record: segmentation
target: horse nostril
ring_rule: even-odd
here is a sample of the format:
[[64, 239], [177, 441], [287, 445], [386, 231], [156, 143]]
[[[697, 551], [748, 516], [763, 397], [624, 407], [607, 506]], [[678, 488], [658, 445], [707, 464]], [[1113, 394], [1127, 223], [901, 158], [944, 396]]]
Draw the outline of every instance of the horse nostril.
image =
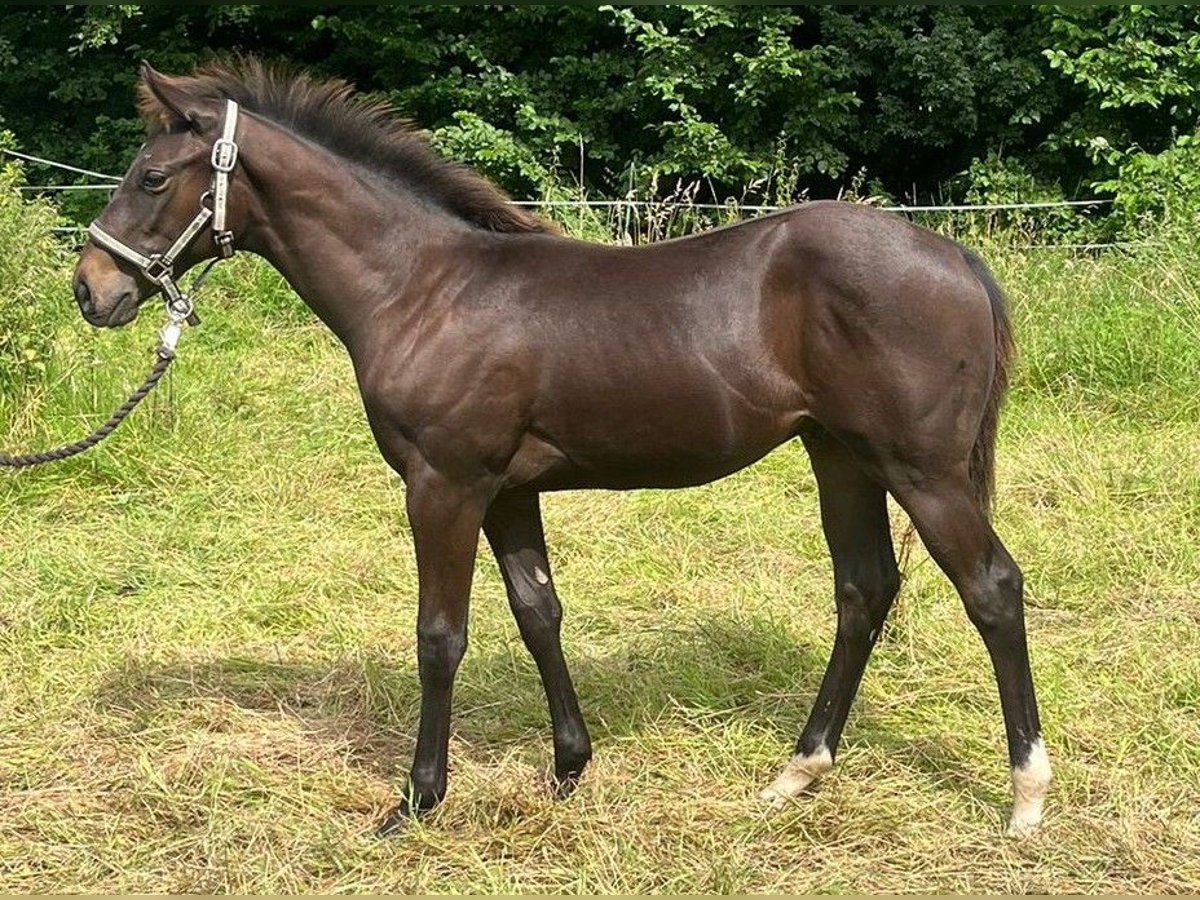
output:
[[92, 308], [92, 300], [90, 290], [84, 278], [80, 276], [76, 278], [74, 285], [74, 294], [78, 304], [83, 312], [90, 312]]

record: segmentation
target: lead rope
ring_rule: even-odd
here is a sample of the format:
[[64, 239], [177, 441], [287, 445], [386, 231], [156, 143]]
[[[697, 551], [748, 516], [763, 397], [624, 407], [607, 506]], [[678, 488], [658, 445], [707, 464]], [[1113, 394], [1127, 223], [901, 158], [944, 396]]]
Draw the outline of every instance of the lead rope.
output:
[[140, 387], [130, 395], [126, 402], [119, 407], [107, 421], [85, 438], [74, 443], [38, 453], [16, 456], [0, 453], [0, 468], [21, 469], [66, 459], [82, 453], [96, 445], [109, 436], [153, 389], [165, 373], [175, 357], [175, 351], [161, 344], [155, 349], [157, 359], [149, 375]]
[[17, 456], [0, 453], [0, 468], [22, 469], [66, 459], [87, 451], [108, 437], [149, 394], [159, 382], [176, 357], [176, 347], [184, 324], [199, 324], [193, 310], [192, 299], [207, 278], [217, 260], [211, 260], [192, 283], [188, 292], [174, 301], [168, 300], [166, 306], [169, 321], [160, 334], [160, 341], [155, 350], [156, 361], [150, 373], [142, 384], [103, 424], [82, 440], [42, 452]]

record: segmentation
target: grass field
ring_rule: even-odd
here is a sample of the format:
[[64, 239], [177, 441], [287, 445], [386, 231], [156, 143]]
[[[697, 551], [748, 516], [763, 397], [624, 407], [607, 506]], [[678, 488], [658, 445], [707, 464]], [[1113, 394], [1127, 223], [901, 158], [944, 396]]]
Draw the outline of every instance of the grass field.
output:
[[[1001, 716], [987, 657], [950, 586], [919, 545], [908, 547], [903, 590], [864, 680], [835, 770], [814, 793], [769, 816], [756, 795], [788, 755], [821, 677], [834, 630], [830, 569], [818, 523], [815, 486], [801, 447], [788, 445], [747, 471], [699, 490], [552, 494], [544, 503], [551, 553], [566, 611], [563, 636], [597, 754], [572, 799], [554, 803], [541, 785], [551, 757], [547, 716], [536, 671], [517, 638], [494, 562], [481, 551], [473, 596], [470, 648], [457, 681], [449, 797], [438, 813], [403, 836], [380, 842], [369, 835], [402, 784], [412, 751], [418, 695], [415, 662], [415, 573], [400, 481], [386, 469], [370, 441], [344, 352], [267, 270], [240, 259], [222, 274], [164, 387], [106, 445], [75, 461], [0, 479], [0, 892], [504, 891], [533, 892], [1200, 891], [1200, 322], [1199, 256], [1162, 249], [1098, 260], [994, 249], [986, 254], [1009, 289], [1022, 357], [999, 444], [997, 528], [1026, 573], [1032, 657], [1055, 779], [1042, 832], [1021, 842], [1002, 837], [1010, 800]], [[92, 333], [70, 313], [66, 274], [53, 301], [65, 308], [44, 390], [0, 397], [0, 446], [11, 452], [73, 438], [103, 416], [143, 376], [157, 315], [119, 333]]]

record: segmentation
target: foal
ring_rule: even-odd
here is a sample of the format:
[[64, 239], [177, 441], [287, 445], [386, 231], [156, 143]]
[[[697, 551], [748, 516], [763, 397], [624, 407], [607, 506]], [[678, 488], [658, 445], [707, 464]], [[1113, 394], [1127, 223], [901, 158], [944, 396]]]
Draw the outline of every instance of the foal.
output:
[[[1021, 573], [988, 523], [994, 444], [1012, 344], [1002, 293], [978, 257], [950, 241], [883, 212], [845, 203], [813, 203], [730, 227], [636, 249], [592, 244], [560, 237], [472, 172], [442, 160], [385, 106], [356, 96], [347, 85], [279, 74], [253, 61], [170, 79], [144, 65], [139, 102], [153, 128], [77, 262], [75, 293], [84, 317], [95, 326], [123, 326], [164, 284], [161, 269], [183, 269], [236, 247], [268, 259], [345, 345], [353, 364], [368, 419], [383, 459], [403, 477], [419, 575], [418, 654], [421, 700], [417, 746], [405, 798], [379, 830], [389, 833], [445, 796], [452, 684], [466, 646], [468, 599], [480, 530], [496, 555], [521, 635], [538, 666], [549, 703], [558, 789], [568, 794], [591, 758], [591, 745], [559, 641], [561, 613], [543, 537], [538, 495], [552, 489], [681, 487], [709, 482], [749, 465], [783, 442], [799, 436], [811, 457], [833, 569], [838, 625], [828, 669], [793, 756], [762, 797], [778, 805], [831, 769], [852, 699], [899, 585], [886, 505], [888, 492], [905, 509], [931, 554], [954, 584], [992, 659], [1004, 716], [1015, 795], [1010, 830], [1019, 834], [1037, 825], [1051, 774], [1042, 742], [1024, 629]], [[210, 201], [220, 227], [201, 222]]]

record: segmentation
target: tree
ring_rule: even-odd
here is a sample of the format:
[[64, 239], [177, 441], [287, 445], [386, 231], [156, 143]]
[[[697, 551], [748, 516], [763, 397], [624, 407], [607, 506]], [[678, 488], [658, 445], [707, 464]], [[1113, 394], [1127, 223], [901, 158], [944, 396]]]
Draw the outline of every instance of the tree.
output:
[[144, 56], [162, 71], [183, 72], [215, 54], [244, 51], [348, 80], [389, 100], [428, 132], [446, 153], [480, 169], [518, 197], [581, 191], [593, 197], [670, 191], [684, 181], [710, 199], [789, 201], [801, 194], [828, 197], [853, 180], [870, 179], [872, 190], [900, 197], [963, 196], [975, 178], [1004, 172], [1041, 193], [1105, 187], [1137, 153], [1159, 154], [1195, 130], [1200, 82], [1200, 15], [1195, 7], [869, 6], [438, 6], [434, 5], [164, 6], [9, 6], [0, 21], [0, 125], [13, 131], [23, 148], [105, 171], [120, 172], [144, 134], [132, 105], [137, 60]]
[[1170, 212], [1193, 216], [1200, 208], [1200, 11], [1194, 6], [1132, 6], [1122, 7], [1040, 7], [1040, 11], [1055, 41], [1044, 53], [1053, 68], [1062, 72], [1086, 92], [1086, 102], [1078, 104], [1050, 140], [1050, 144], [1084, 150], [1094, 164], [1092, 175], [1096, 189], [1113, 193], [1126, 224], [1137, 227], [1145, 219]]

